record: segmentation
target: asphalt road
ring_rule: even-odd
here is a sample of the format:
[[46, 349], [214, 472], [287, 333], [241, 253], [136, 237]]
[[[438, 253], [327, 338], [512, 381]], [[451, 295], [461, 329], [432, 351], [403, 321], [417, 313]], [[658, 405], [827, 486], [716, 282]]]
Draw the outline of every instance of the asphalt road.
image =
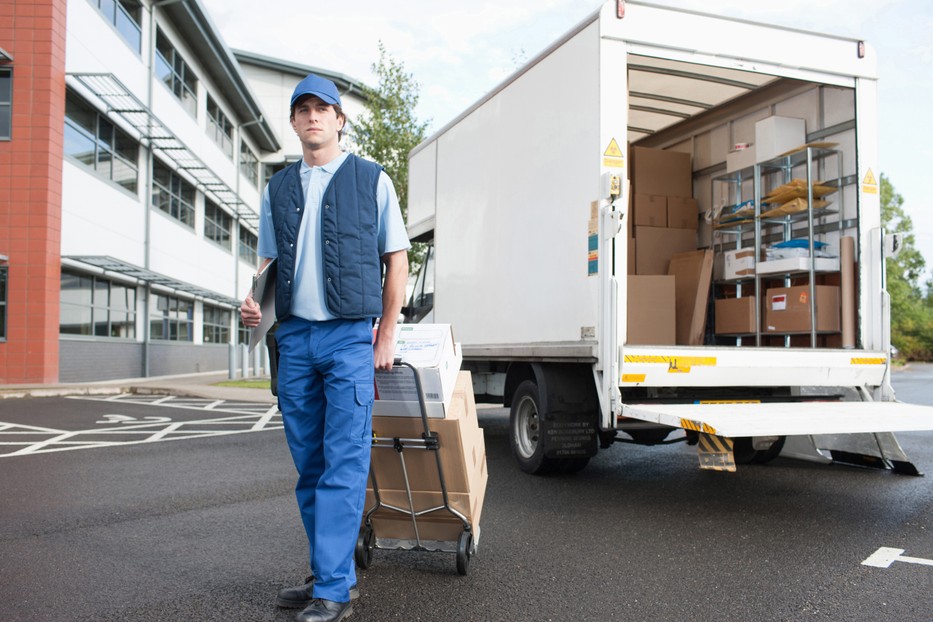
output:
[[[361, 593], [352, 621], [413, 620], [539, 621], [554, 620], [927, 620], [933, 618], [933, 566], [922, 563], [933, 558], [933, 489], [929, 479], [782, 459], [729, 474], [699, 471], [694, 448], [617, 445], [599, 454], [583, 472], [572, 476], [543, 478], [524, 475], [511, 463], [506, 434], [507, 415], [503, 409], [482, 409], [490, 475], [479, 550], [466, 577], [457, 575], [453, 555], [376, 550], [373, 567], [359, 574]], [[0, 621], [111, 620], [290, 621], [295, 612], [273, 607], [275, 591], [306, 576], [306, 544], [293, 498], [294, 473], [277, 418], [264, 407], [185, 408], [80, 399], [47, 398], [0, 401], [0, 421], [45, 429], [7, 428], [22, 445], [2, 446], [0, 453], [27, 452], [0, 458]], [[933, 433], [900, 434], [903, 449], [922, 470], [933, 473]], [[894, 376], [901, 400], [912, 390], [933, 404], [933, 368]], [[882, 569], [861, 564], [881, 547], [903, 548], [906, 559]]]

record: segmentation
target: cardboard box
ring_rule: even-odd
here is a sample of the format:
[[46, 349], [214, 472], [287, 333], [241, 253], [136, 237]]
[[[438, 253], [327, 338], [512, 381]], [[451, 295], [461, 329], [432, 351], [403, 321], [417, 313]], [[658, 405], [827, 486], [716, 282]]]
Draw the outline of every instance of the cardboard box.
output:
[[756, 270], [755, 253], [753, 249], [734, 249], [722, 252], [723, 260], [723, 267], [722, 278], [726, 280], [736, 279], [754, 275]]
[[[438, 452], [448, 490], [458, 492], [471, 492], [476, 488], [479, 470], [485, 470], [485, 448], [483, 431], [478, 423], [470, 373], [465, 371], [460, 373], [455, 391], [452, 396], [446, 419], [429, 419], [429, 429], [438, 435], [439, 448]], [[413, 448], [404, 452], [410, 487], [414, 490], [440, 490], [439, 479], [434, 451]], [[397, 451], [390, 446], [386, 447], [381, 444], [373, 447], [371, 454], [371, 469], [375, 476], [380, 489], [405, 489], [404, 476]], [[374, 437], [392, 439], [398, 438], [421, 439], [424, 431], [422, 418], [374, 416], [372, 428]]]
[[[811, 330], [809, 295], [809, 285], [784, 288], [771, 288], [766, 291], [764, 323], [761, 332], [780, 333], [806, 332]], [[840, 309], [840, 288], [836, 286], [827, 286], [817, 285], [816, 290], [816, 330], [823, 332], [837, 332], [841, 330]]]
[[667, 197], [667, 227], [671, 228], [688, 229], [697, 230], [699, 214], [697, 201], [689, 197]]
[[697, 231], [689, 229], [678, 229], [635, 226], [635, 234], [636, 275], [667, 275], [670, 259], [676, 253], [696, 250], [697, 244]]
[[[406, 324], [399, 326], [395, 355], [419, 368], [429, 417], [444, 417], [452, 395], [462, 361], [462, 354], [458, 344], [454, 343], [450, 324]], [[412, 369], [396, 365], [391, 372], [376, 371], [375, 376], [376, 398], [373, 410], [373, 415], [420, 417], [420, 409], [414, 375]]]
[[731, 173], [737, 171], [753, 166], [758, 161], [756, 158], [756, 149], [754, 144], [751, 144], [742, 149], [735, 149], [728, 152], [726, 158], [726, 167], [727, 173]]
[[630, 170], [633, 192], [642, 194], [684, 197], [692, 197], [692, 177], [691, 158], [689, 153], [640, 147], [630, 147]]
[[674, 345], [676, 340], [676, 308], [675, 277], [666, 275], [628, 275], [627, 280], [627, 344], [660, 345]]
[[712, 275], [713, 254], [712, 250], [696, 250], [674, 255], [670, 260], [669, 275], [675, 276], [676, 336], [676, 345], [703, 345], [707, 313], [707, 305]]
[[668, 198], [665, 196], [641, 194], [635, 194], [633, 201], [633, 224], [638, 225], [660, 227], [664, 227], [668, 226]]
[[774, 158], [783, 153], [804, 145], [806, 141], [805, 119], [776, 116], [771, 116], [755, 123], [755, 139], [756, 161], [763, 162]]
[[[445, 509], [417, 517], [418, 533], [421, 539], [445, 542], [456, 542], [463, 530], [463, 522]], [[402, 513], [384, 508], [379, 508], [371, 517], [374, 533], [377, 539], [387, 538], [411, 540], [416, 537], [411, 517]], [[484, 471], [481, 477], [481, 482], [474, 493], [447, 493], [450, 506], [465, 516], [475, 531], [479, 527], [484, 500], [488, 474]], [[440, 491], [412, 491], [412, 504], [416, 512], [421, 510], [443, 507], [443, 499]], [[409, 509], [407, 493], [405, 490], [380, 489], [380, 498], [383, 504]], [[372, 490], [367, 490], [364, 515], [375, 506], [375, 496]]]
[[715, 333], [729, 335], [755, 333], [755, 296], [747, 296], [739, 298], [716, 299], [715, 304]]

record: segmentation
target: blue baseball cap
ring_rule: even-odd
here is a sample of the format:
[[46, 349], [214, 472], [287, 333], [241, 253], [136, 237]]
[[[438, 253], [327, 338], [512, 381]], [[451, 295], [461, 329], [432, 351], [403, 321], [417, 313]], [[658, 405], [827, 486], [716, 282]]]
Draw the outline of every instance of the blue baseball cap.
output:
[[342, 106], [340, 97], [336, 85], [331, 81], [313, 74], [308, 74], [296, 87], [291, 97], [290, 108], [295, 106], [298, 99], [305, 95], [315, 95], [328, 104]]

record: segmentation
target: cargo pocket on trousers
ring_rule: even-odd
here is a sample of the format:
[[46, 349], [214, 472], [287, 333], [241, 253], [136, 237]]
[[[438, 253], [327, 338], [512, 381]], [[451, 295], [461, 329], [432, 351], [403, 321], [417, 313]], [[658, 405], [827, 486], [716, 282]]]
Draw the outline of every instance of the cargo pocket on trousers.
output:
[[370, 417], [372, 407], [374, 400], [374, 387], [372, 383], [357, 383], [355, 386], [355, 399], [353, 415], [353, 419], [351, 427], [351, 441], [357, 444], [362, 444], [370, 440], [367, 437], [367, 423]]

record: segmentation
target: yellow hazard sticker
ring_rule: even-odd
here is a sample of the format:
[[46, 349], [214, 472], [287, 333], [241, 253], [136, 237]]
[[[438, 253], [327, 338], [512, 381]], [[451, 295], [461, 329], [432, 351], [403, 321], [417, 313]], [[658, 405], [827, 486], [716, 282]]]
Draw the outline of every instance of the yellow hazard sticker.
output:
[[611, 168], [624, 168], [624, 155], [615, 138], [612, 138], [609, 144], [603, 153], [603, 166]]
[[851, 365], [882, 365], [886, 363], [886, 358], [882, 357], [876, 358], [863, 357], [861, 358], [851, 358]]
[[713, 357], [666, 356], [653, 355], [626, 355], [623, 360], [628, 363], [655, 364], [664, 364], [668, 366], [668, 373], [689, 373], [693, 367], [708, 366], [717, 366], [717, 359]]
[[874, 175], [871, 169], [868, 169], [862, 181], [862, 192], [868, 194], [877, 194], [879, 189], [877, 180]]
[[646, 374], [622, 374], [622, 383], [643, 383], [646, 378]]
[[705, 423], [682, 418], [680, 420], [680, 425], [683, 429], [715, 435], [717, 430]]
[[700, 468], [706, 470], [734, 472], [736, 468], [733, 451], [733, 441], [727, 438], [701, 433], [699, 439], [698, 446], [698, 455]]

